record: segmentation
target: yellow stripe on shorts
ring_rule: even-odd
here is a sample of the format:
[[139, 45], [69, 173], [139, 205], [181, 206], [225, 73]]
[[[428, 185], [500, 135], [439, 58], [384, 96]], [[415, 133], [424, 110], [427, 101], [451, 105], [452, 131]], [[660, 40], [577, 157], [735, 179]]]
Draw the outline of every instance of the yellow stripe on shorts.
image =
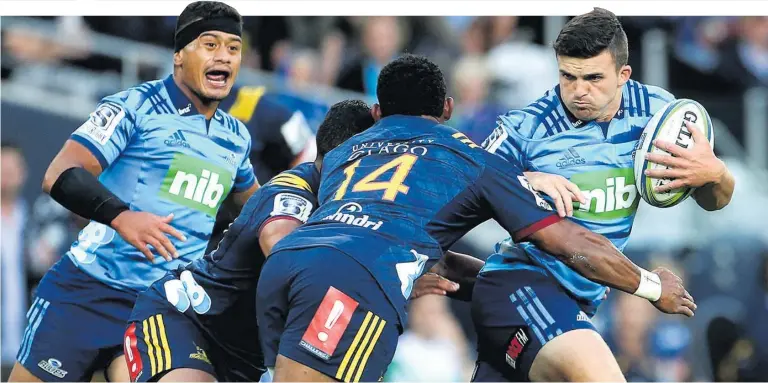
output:
[[163, 318], [161, 314], [157, 314], [143, 321], [143, 325], [144, 341], [147, 346], [147, 353], [150, 360], [151, 370], [151, 376], [154, 376], [164, 371], [170, 370], [172, 366], [171, 350], [168, 341]]
[[158, 324], [158, 328], [160, 335], [160, 339], [162, 347], [164, 354], [165, 367], [164, 371], [171, 369], [172, 360], [171, 355], [171, 350], [168, 342], [164, 324], [163, 318], [161, 314], [156, 315]]
[[154, 352], [154, 348], [152, 340], [150, 334], [149, 329], [150, 327], [149, 320], [144, 319], [142, 323], [144, 337], [144, 341], [147, 346], [148, 351], [147, 353], [150, 360], [151, 370], [151, 375], [153, 376], [157, 374], [156, 363]]
[[380, 336], [386, 322], [376, 315], [368, 311], [361, 326], [358, 330], [339, 367], [334, 378], [350, 383], [359, 381], [372, 351]]

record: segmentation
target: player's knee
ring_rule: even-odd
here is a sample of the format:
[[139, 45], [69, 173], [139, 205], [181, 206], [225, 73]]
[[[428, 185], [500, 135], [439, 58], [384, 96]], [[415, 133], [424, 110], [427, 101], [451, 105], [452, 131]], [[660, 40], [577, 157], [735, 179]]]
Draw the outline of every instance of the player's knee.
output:
[[274, 371], [272, 378], [272, 382], [337, 382], [334, 378], [293, 360], [282, 355], [277, 355]]
[[7, 382], [42, 382], [42, 380], [38, 378], [23, 366], [17, 362], [16, 362], [13, 367]]
[[217, 382], [216, 378], [212, 375], [204, 371], [188, 368], [181, 368], [177, 369], [174, 369], [164, 374], [158, 381], [161, 382]]
[[599, 334], [593, 330], [587, 329], [580, 329], [570, 331], [556, 337], [545, 344], [534, 360], [529, 373], [530, 381], [599, 381], [624, 382], [625, 379], [612, 353], [605, 342]]

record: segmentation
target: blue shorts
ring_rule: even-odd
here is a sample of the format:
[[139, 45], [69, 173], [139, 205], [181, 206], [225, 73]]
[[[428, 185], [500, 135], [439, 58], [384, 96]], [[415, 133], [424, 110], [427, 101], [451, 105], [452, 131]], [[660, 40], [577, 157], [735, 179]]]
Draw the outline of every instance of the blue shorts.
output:
[[352, 258], [343, 253], [329, 247], [317, 247], [303, 250], [282, 250], [273, 254], [266, 260], [257, 288], [257, 314], [266, 366], [274, 368], [277, 354], [286, 357], [338, 380], [347, 382], [370, 381], [380, 381], [393, 357], [401, 329], [396, 311], [369, 272]]
[[[258, 381], [266, 370], [263, 366], [263, 358], [260, 347], [253, 304], [236, 306], [234, 309], [216, 316], [197, 315], [190, 307], [185, 313], [180, 312], [166, 299], [163, 285], [168, 281], [177, 278], [173, 275], [168, 275], [155, 283], [138, 297], [125, 332], [125, 358], [128, 365], [131, 381], [136, 382], [158, 381], [162, 376], [175, 369], [186, 368], [203, 371], [215, 377], [219, 381]], [[250, 309], [241, 311], [241, 307]]]
[[94, 371], [107, 368], [111, 362], [122, 354], [123, 334], [136, 297], [134, 293], [114, 289], [99, 281], [77, 268], [66, 255], [48, 271], [38, 286], [36, 297], [27, 315], [28, 323], [16, 360], [38, 378], [44, 381], [89, 381]]
[[478, 359], [472, 381], [527, 381], [530, 369], [537, 354], [548, 341], [566, 332], [577, 329], [589, 329], [596, 330], [589, 318], [581, 309], [578, 303], [562, 289], [556, 280], [542, 271], [531, 269], [521, 270], [497, 270], [484, 272], [479, 275], [474, 288], [471, 312], [475, 329], [478, 335]]

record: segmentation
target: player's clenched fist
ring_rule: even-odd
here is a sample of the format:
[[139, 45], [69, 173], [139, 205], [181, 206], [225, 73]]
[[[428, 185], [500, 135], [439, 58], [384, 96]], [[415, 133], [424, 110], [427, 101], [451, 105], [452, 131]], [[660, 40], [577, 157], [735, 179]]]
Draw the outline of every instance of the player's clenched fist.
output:
[[154, 262], [154, 256], [148, 246], [151, 245], [162, 257], [168, 261], [178, 257], [179, 255], [176, 249], [169, 239], [166, 234], [172, 235], [182, 241], [186, 241], [186, 237], [168, 224], [173, 220], [173, 214], [163, 217], [158, 216], [147, 212], [129, 211], [124, 211], [117, 216], [111, 223], [112, 228], [116, 230], [121, 237], [144, 254], [150, 262]]
[[692, 297], [685, 289], [680, 278], [669, 270], [662, 267], [660, 267], [652, 271], [658, 275], [661, 283], [661, 296], [657, 301], [653, 302], [654, 306], [661, 311], [668, 314], [680, 314], [692, 317], [697, 307]]
[[529, 183], [534, 190], [544, 193], [550, 197], [555, 204], [558, 213], [560, 217], [573, 216], [573, 201], [577, 201], [584, 205], [587, 201], [577, 185], [560, 175], [537, 172], [523, 172]]

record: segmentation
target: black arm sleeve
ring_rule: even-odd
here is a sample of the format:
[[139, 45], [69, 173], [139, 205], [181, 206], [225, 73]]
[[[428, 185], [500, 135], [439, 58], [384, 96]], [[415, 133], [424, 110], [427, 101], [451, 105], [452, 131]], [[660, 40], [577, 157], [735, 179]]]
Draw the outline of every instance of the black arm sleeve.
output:
[[115, 195], [102, 185], [100, 181], [85, 169], [78, 167], [74, 167], [64, 171], [58, 178], [51, 188], [50, 195], [53, 199], [72, 212], [80, 216], [109, 226], [113, 219], [123, 211], [129, 210], [128, 206]]

